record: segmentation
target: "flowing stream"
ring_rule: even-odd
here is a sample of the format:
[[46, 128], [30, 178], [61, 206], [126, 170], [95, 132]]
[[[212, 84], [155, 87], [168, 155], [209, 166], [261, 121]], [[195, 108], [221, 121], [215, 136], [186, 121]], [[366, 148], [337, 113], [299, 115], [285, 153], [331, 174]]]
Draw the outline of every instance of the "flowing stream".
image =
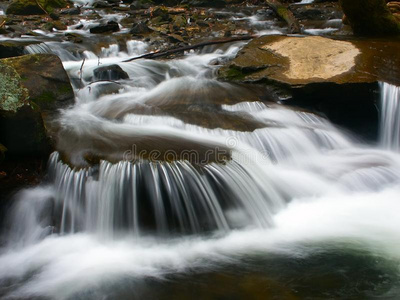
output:
[[[398, 105], [399, 89], [382, 83], [382, 147], [360, 143], [325, 119], [310, 112], [290, 109], [269, 101], [258, 101], [263, 88], [234, 85], [216, 80], [217, 63], [233, 57], [244, 44], [238, 43], [217, 48], [209, 47], [172, 60], [123, 62], [127, 57], [146, 53], [147, 46], [144, 42], [128, 41], [124, 52], [116, 45], [103, 48], [99, 57], [89, 50], [79, 54], [68, 52], [64, 44], [53, 42], [31, 46], [25, 50], [30, 53], [58, 53], [75, 87], [76, 104], [62, 111], [56, 122], [60, 128], [59, 151], [50, 156], [47, 178], [40, 186], [20, 191], [9, 214], [9, 226], [4, 238], [7, 242], [0, 252], [0, 296], [6, 299], [158, 299], [193, 298], [216, 299], [223, 296], [229, 299], [258, 297], [265, 299], [395, 299], [399, 292], [400, 266], [400, 171]], [[110, 72], [100, 81], [93, 75], [96, 68], [117, 64], [129, 78]]]

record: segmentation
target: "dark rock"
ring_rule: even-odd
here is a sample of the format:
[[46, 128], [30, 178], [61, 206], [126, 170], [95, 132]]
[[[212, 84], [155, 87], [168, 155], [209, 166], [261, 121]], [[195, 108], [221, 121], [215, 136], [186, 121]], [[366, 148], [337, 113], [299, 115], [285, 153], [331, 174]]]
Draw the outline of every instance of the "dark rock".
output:
[[79, 7], [75, 7], [71, 8], [63, 9], [60, 11], [60, 14], [65, 15], [79, 15], [81, 12]]
[[106, 23], [108, 24], [99, 25], [90, 29], [90, 33], [94, 33], [97, 34], [102, 33], [115, 32], [119, 31], [119, 26], [117, 22], [113, 21], [110, 21]]
[[296, 18], [300, 20], [325, 20], [338, 19], [342, 19], [343, 13], [340, 7], [337, 3], [320, 4], [316, 4], [312, 4], [302, 5], [291, 5], [290, 8]]
[[96, 1], [93, 5], [94, 8], [108, 8], [112, 7], [112, 5], [105, 1], [101, 0], [100, 1]]
[[62, 0], [13, 0], [8, 7], [5, 14], [24, 15], [29, 15], [42, 14], [51, 13], [57, 8], [63, 8], [67, 7], [71, 5], [68, 1]]
[[188, 4], [192, 6], [199, 7], [212, 7], [221, 8], [226, 6], [226, 2], [223, 0], [190, 0], [192, 1], [188, 1]]
[[112, 80], [129, 79], [129, 75], [118, 65], [114, 64], [114, 65], [101, 66], [95, 69], [93, 73], [95, 81], [96, 80]]
[[152, 5], [150, 1], [136, 0], [138, 1], [133, 1], [130, 7], [131, 10], [143, 9], [147, 9], [151, 7], [151, 5]]
[[386, 0], [339, 0], [344, 13], [355, 34], [368, 36], [375, 35], [375, 36], [382, 35], [400, 35], [400, 23], [390, 11], [386, 4]]
[[54, 13], [50, 13], [50, 17], [54, 20], [56, 20], [54, 21], [60, 20], [60, 16], [57, 14], [53, 12]]
[[4, 58], [20, 56], [24, 54], [24, 46], [16, 43], [10, 42], [1, 42], [0, 45], [0, 58]]
[[131, 34], [138, 35], [147, 34], [152, 32], [153, 30], [147, 26], [144, 22], [139, 22], [138, 24], [134, 25], [130, 31]]

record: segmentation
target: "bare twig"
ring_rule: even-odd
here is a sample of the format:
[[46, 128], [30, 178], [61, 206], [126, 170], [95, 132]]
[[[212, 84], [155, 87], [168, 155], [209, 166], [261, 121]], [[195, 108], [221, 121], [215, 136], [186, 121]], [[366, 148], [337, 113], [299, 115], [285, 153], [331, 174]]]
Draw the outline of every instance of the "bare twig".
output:
[[85, 58], [84, 58], [81, 65], [79, 73], [79, 78], [81, 83], [82, 83], [83, 69], [83, 67], [85, 63]]

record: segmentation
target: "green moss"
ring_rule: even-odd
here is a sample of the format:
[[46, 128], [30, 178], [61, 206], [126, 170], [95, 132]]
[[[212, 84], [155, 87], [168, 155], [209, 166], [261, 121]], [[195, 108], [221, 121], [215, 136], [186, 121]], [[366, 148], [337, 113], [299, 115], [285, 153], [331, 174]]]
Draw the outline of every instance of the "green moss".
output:
[[55, 96], [52, 92], [48, 91], [45, 91], [39, 96], [34, 99], [32, 99], [32, 101], [40, 106], [48, 104], [54, 101], [55, 101], [56, 97]]
[[7, 9], [6, 13], [9, 14], [23, 15], [40, 14], [50, 13], [54, 11], [55, 8], [62, 8], [67, 7], [70, 3], [64, 0], [36, 0], [21, 0], [14, 0]]
[[229, 67], [221, 69], [219, 73], [221, 78], [228, 80], [241, 80], [245, 78], [245, 74], [243, 73], [241, 69], [238, 68], [233, 66], [229, 66]]

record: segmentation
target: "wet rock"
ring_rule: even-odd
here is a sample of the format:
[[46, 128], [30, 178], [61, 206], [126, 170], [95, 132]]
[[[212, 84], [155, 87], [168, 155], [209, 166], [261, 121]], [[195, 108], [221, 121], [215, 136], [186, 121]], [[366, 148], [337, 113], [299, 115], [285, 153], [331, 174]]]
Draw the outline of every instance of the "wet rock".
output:
[[144, 22], [140, 22], [135, 25], [134, 25], [130, 31], [131, 34], [138, 35], [147, 34], [152, 32], [153, 30], [147, 26]]
[[171, 34], [168, 36], [168, 40], [173, 43], [185, 42], [184, 41], [184, 40], [182, 36], [175, 34]]
[[400, 35], [400, 24], [394, 15], [390, 11], [385, 0], [340, 0], [340, 3], [349, 23], [351, 26], [355, 34], [368, 36], [389, 35]]
[[109, 8], [113, 6], [106, 1], [100, 0], [101, 1], [96, 1], [93, 5], [94, 8]]
[[251, 41], [237, 56], [229, 65], [220, 69], [220, 78], [241, 82], [263, 83], [276, 87], [281, 95], [290, 95], [291, 100], [286, 102], [298, 105], [324, 113], [334, 122], [351, 129], [360, 134], [371, 139], [376, 138], [377, 133], [378, 113], [375, 105], [379, 91], [378, 81], [384, 81], [400, 85], [400, 44], [393, 41], [356, 40], [352, 41], [341, 41], [320, 37], [300, 37], [266, 36]]
[[33, 55], [25, 55], [20, 57], [10, 58], [0, 60], [0, 129], [0, 141], [7, 148], [10, 155], [27, 155], [31, 156], [38, 155], [46, 155], [50, 149], [50, 145], [44, 121], [46, 118], [56, 113], [57, 109], [73, 103], [74, 96], [73, 91], [66, 73], [59, 58], [55, 55], [45, 54], [37, 54]]
[[69, 6], [72, 6], [71, 3], [65, 0], [13, 0], [8, 7], [5, 14], [24, 15], [31, 15], [51, 13], [57, 8], [65, 8]]
[[97, 80], [112, 80], [129, 79], [129, 75], [118, 65], [115, 64], [113, 65], [102, 66], [95, 69], [93, 73], [94, 75], [94, 79]]
[[327, 3], [321, 4], [315, 3], [317, 4], [301, 5], [291, 5], [290, 8], [296, 18], [300, 20], [325, 20], [338, 19], [342, 19], [343, 13], [340, 7], [337, 3]]
[[192, 1], [188, 1], [188, 3], [190, 6], [199, 7], [212, 7], [221, 8], [226, 6], [226, 2], [223, 0], [190, 0]]
[[1, 42], [0, 45], [0, 58], [4, 58], [20, 56], [24, 54], [24, 47], [23, 45], [11, 42]]
[[82, 12], [81, 11], [79, 7], [74, 7], [72, 8], [62, 9], [60, 12], [61, 15], [78, 15]]
[[147, 9], [151, 7], [151, 5], [152, 5], [150, 1], [140, 0], [136, 1], [133, 1], [130, 7], [131, 10], [143, 9]]
[[106, 23], [108, 24], [102, 24], [97, 26], [90, 29], [90, 33], [99, 34], [104, 33], [115, 32], [119, 31], [119, 26], [117, 22], [113, 21], [110, 21]]

